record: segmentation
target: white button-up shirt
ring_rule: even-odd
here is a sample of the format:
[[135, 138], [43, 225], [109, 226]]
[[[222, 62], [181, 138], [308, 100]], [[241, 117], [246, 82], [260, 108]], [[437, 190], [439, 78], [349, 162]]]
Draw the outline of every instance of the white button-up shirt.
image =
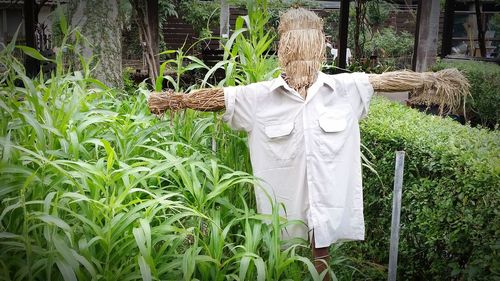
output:
[[305, 225], [295, 224], [286, 227], [282, 238], [297, 237], [307, 238], [310, 230], [314, 230], [315, 247], [326, 247], [339, 240], [364, 240], [364, 225], [363, 210], [359, 120], [366, 115], [373, 90], [367, 75], [363, 73], [328, 75], [320, 72], [316, 81], [308, 90], [306, 98], [301, 97], [298, 92], [289, 87], [282, 77], [249, 85], [224, 88], [226, 110], [222, 118], [231, 128], [248, 132], [248, 142], [253, 173], [261, 182], [255, 189], [258, 212], [265, 214], [272, 213], [272, 202], [283, 203], [285, 208], [280, 214], [290, 220], [302, 220]]

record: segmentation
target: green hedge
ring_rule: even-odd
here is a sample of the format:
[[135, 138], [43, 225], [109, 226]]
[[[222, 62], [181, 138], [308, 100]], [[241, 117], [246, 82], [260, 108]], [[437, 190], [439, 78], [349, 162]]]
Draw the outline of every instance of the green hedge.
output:
[[363, 262], [356, 265], [364, 274], [353, 279], [386, 279], [386, 268], [373, 271], [367, 271], [378, 267], [359, 267], [369, 263], [387, 266], [388, 260], [395, 151], [402, 149], [406, 151], [399, 251], [398, 280], [500, 280], [500, 218], [499, 214], [500, 160], [500, 134], [496, 131], [491, 131], [463, 126], [453, 120], [427, 115], [381, 98], [374, 98], [369, 116], [362, 124], [362, 141], [374, 155], [372, 162], [378, 176], [368, 169], [364, 170], [364, 198], [367, 236], [364, 242], [345, 243], [341, 248], [344, 255]]
[[472, 98], [467, 100], [466, 103], [468, 117], [474, 122], [492, 126], [500, 123], [500, 68], [497, 64], [477, 61], [440, 61], [434, 65], [433, 70], [436, 71], [446, 68], [457, 68], [463, 72], [470, 81]]

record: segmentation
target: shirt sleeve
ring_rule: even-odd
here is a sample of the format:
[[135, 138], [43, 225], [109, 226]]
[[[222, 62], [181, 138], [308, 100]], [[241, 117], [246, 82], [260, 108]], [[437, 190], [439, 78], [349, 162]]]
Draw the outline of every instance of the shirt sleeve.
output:
[[251, 131], [254, 123], [255, 95], [251, 90], [250, 86], [237, 86], [233, 87], [225, 87], [224, 92], [225, 106], [226, 110], [221, 119], [228, 124], [230, 128], [237, 130], [242, 130], [247, 132]]
[[367, 74], [360, 72], [349, 74], [344, 75], [346, 79], [342, 79], [344, 88], [351, 104], [359, 120], [365, 117], [368, 113], [370, 101], [373, 94], [374, 90], [370, 82]]

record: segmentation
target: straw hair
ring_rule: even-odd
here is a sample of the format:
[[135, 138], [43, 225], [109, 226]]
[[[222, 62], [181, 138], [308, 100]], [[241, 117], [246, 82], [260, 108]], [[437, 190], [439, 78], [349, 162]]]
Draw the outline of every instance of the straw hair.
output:
[[302, 95], [305, 96], [306, 90], [316, 79], [322, 63], [325, 61], [325, 36], [323, 32], [323, 20], [313, 12], [300, 8], [295, 9], [290, 9], [281, 16], [278, 31], [280, 37], [278, 49], [278, 58], [281, 66], [285, 73], [288, 84]]

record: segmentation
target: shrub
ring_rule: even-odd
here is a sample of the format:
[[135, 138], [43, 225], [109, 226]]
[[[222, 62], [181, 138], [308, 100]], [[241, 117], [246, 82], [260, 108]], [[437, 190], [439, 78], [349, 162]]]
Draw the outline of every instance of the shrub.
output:
[[[395, 150], [405, 150], [407, 154], [404, 174], [398, 273], [399, 280], [494, 280], [500, 272], [500, 257], [498, 251], [500, 229], [499, 208], [500, 164], [499, 133], [460, 125], [452, 120], [424, 114], [377, 97], [372, 103], [370, 116], [362, 124], [362, 141], [376, 157], [372, 161], [378, 176], [365, 169], [364, 174], [365, 211], [367, 235], [365, 242], [343, 244], [344, 255], [354, 257], [365, 262], [386, 265], [388, 261], [392, 200], [392, 190]], [[386, 279], [385, 274], [379, 272], [373, 279]]]
[[473, 61], [440, 61], [434, 65], [433, 70], [436, 71], [446, 68], [457, 68], [465, 74], [471, 85], [471, 90], [472, 98], [466, 99], [466, 110], [467, 118], [484, 125], [494, 126], [500, 122], [500, 113], [499, 109], [500, 103], [500, 66], [492, 63]]
[[376, 51], [380, 57], [397, 57], [406, 55], [413, 52], [413, 46], [414, 42], [413, 37], [410, 33], [404, 31], [398, 34], [393, 28], [385, 28], [380, 32], [376, 32], [373, 36], [372, 40], [366, 43], [365, 49], [367, 50], [367, 56], [369, 56], [370, 52]]

